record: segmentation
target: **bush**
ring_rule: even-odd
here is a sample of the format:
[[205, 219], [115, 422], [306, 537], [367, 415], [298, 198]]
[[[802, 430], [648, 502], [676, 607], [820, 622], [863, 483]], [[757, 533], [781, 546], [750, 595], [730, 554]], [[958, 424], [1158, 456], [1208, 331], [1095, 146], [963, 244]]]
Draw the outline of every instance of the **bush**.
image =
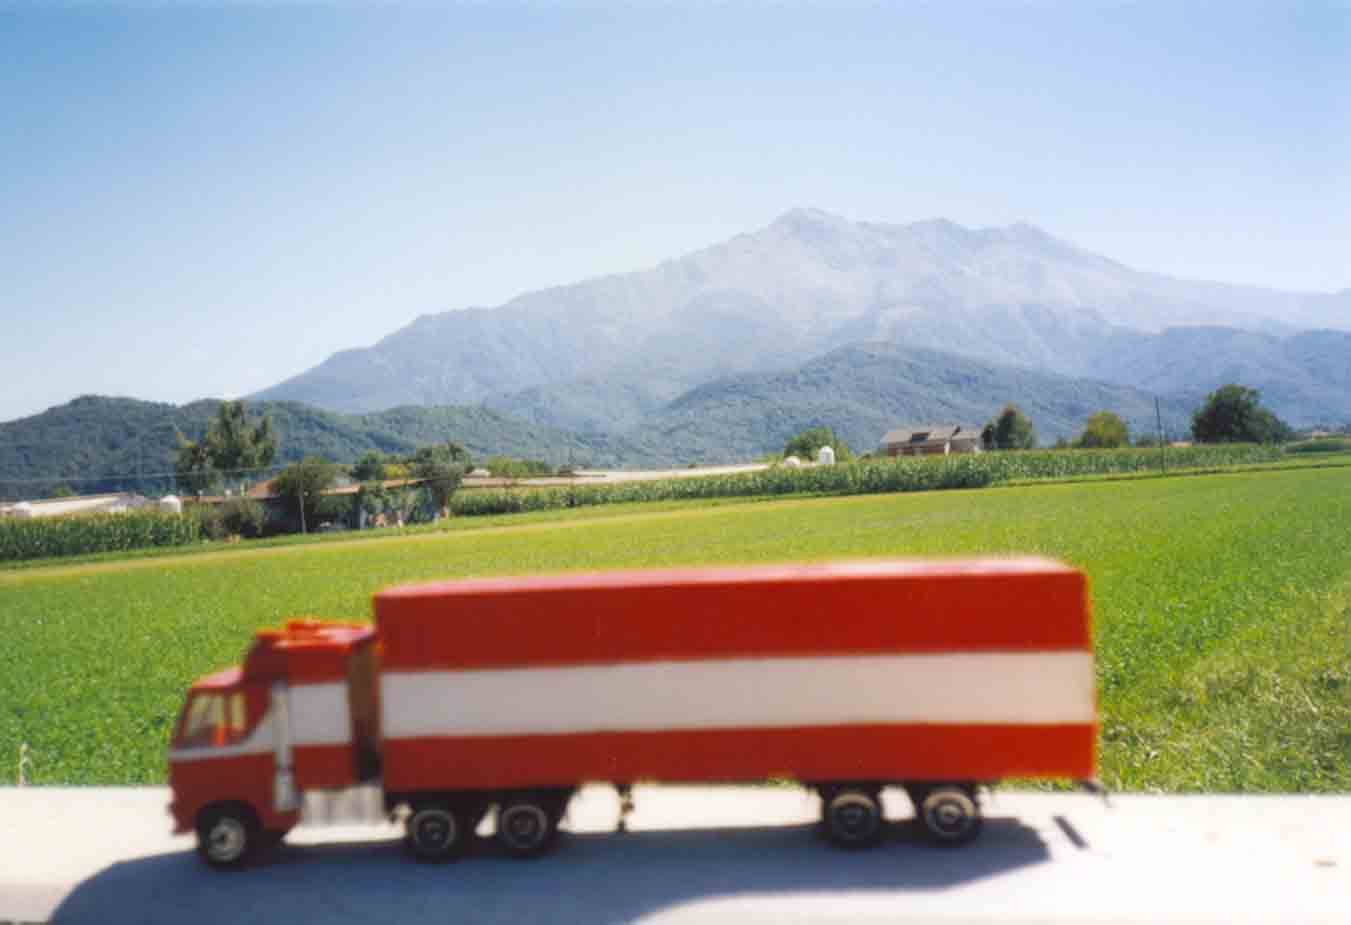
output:
[[224, 518], [220, 506], [213, 504], [198, 504], [185, 509], [185, 516], [191, 517], [198, 522], [200, 531], [203, 538], [217, 541], [225, 539], [229, 534], [224, 522]]
[[248, 539], [259, 538], [269, 532], [269, 520], [265, 507], [255, 500], [247, 498], [231, 498], [220, 504], [201, 504], [192, 506], [190, 514], [200, 522], [202, 535], [207, 539], [222, 540], [232, 536], [237, 536]]
[[267, 532], [268, 520], [266, 510], [262, 504], [255, 500], [247, 498], [232, 498], [219, 506], [222, 520], [228, 534], [250, 539], [261, 537]]
[[1090, 416], [1081, 435], [1075, 440], [1075, 445], [1084, 448], [1115, 448], [1130, 445], [1129, 427], [1118, 415], [1110, 411], [1102, 410]]

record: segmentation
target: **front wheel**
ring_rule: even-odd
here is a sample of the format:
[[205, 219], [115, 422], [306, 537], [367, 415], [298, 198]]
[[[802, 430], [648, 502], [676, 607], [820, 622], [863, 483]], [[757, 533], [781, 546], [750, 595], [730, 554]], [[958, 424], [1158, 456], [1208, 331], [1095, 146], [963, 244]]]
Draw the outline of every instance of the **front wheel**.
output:
[[238, 869], [246, 865], [259, 846], [260, 827], [255, 813], [244, 804], [229, 803], [209, 806], [200, 813], [197, 824], [198, 854], [209, 866], [224, 870]]

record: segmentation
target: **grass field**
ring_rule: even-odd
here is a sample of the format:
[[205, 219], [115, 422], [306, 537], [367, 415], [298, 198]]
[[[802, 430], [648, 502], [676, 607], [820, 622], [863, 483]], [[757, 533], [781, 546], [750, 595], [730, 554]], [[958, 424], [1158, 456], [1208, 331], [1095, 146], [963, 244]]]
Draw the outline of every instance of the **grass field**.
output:
[[1327, 468], [961, 491], [630, 510], [604, 517], [501, 519], [492, 527], [352, 543], [337, 543], [0, 573], [0, 756], [14, 769], [20, 743], [29, 743], [33, 783], [145, 783], [162, 781], [166, 736], [191, 678], [237, 660], [253, 629], [298, 614], [365, 619], [372, 591], [394, 582], [447, 576], [652, 565], [798, 560], [913, 554], [1042, 553], [1082, 566], [1092, 579], [1097, 623], [1105, 783], [1125, 789], [1315, 791], [1351, 788], [1351, 468]]

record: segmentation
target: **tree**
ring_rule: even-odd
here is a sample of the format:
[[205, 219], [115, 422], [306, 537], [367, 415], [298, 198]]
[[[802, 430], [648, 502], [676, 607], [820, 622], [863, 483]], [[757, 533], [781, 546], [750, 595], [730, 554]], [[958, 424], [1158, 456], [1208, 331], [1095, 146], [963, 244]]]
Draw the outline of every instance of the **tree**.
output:
[[784, 457], [795, 456], [808, 461], [815, 460], [818, 452], [822, 446], [832, 446], [837, 462], [847, 462], [855, 457], [846, 441], [836, 435], [832, 428], [825, 426], [814, 426], [805, 430], [786, 443], [783, 453]]
[[310, 527], [318, 524], [323, 515], [330, 512], [331, 506], [325, 502], [324, 492], [336, 483], [339, 470], [338, 466], [318, 457], [307, 458], [282, 470], [273, 481], [273, 488], [283, 508], [291, 517], [299, 520], [302, 532], [307, 532]]
[[245, 470], [266, 468], [272, 462], [276, 452], [276, 439], [273, 433], [270, 418], [265, 417], [254, 426], [248, 424], [243, 401], [227, 401], [222, 403], [204, 439], [200, 441], [189, 441], [179, 432], [175, 468], [179, 489], [200, 496], [218, 485], [222, 474], [239, 475]]
[[360, 483], [382, 481], [387, 478], [387, 456], [377, 451], [369, 451], [360, 457], [351, 469], [351, 477]]
[[243, 470], [264, 468], [271, 464], [276, 452], [276, 442], [270, 418], [264, 417], [252, 427], [247, 423], [245, 407], [243, 401], [225, 401], [219, 407], [217, 418], [210, 427], [205, 439], [213, 466], [222, 473], [236, 473]]
[[1235, 384], [1228, 384], [1209, 394], [1204, 403], [1193, 415], [1192, 432], [1195, 441], [1205, 443], [1240, 442], [1270, 443], [1288, 441], [1293, 435], [1291, 428], [1272, 413], [1260, 405], [1260, 394], [1258, 390]]
[[529, 459], [518, 459], [503, 455], [499, 455], [490, 458], [483, 464], [488, 469], [492, 476], [502, 478], [526, 478], [553, 475], [553, 468], [546, 462]]
[[357, 518], [357, 526], [364, 526], [366, 522], [375, 520], [378, 516], [391, 508], [390, 492], [385, 487], [383, 482], [379, 480], [373, 480], [361, 484], [355, 500], [354, 514]]
[[1088, 448], [1115, 448], [1129, 445], [1130, 441], [1129, 428], [1119, 416], [1111, 411], [1104, 410], [1096, 413], [1088, 418], [1084, 430], [1075, 442], [1076, 446]]
[[471, 468], [472, 462], [467, 451], [457, 443], [449, 442], [447, 444], [419, 448], [408, 461], [409, 471], [412, 477], [422, 481], [429, 494], [434, 509], [439, 512], [448, 508], [450, 498], [458, 487], [465, 473]]
[[179, 491], [200, 497], [213, 489], [219, 482], [219, 474], [212, 465], [209, 447], [206, 443], [187, 440], [181, 433], [177, 435], [179, 444], [175, 458], [175, 475]]
[[988, 423], [982, 431], [982, 440], [987, 449], [1029, 449], [1036, 446], [1037, 440], [1034, 427], [1030, 421], [1015, 404], [1008, 403], [999, 415]]

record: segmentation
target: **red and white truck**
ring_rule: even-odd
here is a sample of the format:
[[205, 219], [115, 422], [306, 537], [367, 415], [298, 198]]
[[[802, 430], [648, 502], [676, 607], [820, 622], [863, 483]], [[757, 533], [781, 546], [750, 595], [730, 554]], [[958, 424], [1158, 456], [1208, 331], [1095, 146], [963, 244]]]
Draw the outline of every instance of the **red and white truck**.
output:
[[422, 860], [450, 859], [466, 848], [484, 815], [495, 809], [497, 837], [510, 854], [529, 857], [550, 847], [571, 794], [584, 782], [727, 782], [793, 778], [820, 792], [825, 832], [843, 847], [870, 846], [884, 830], [879, 792], [889, 784], [908, 791], [922, 828], [939, 843], [964, 843], [981, 827], [976, 788], [1006, 777], [1087, 780], [1096, 775], [1096, 696], [1087, 582], [1078, 570], [1039, 557], [659, 570], [452, 581], [392, 588], [374, 596], [375, 625], [302, 621], [259, 633], [241, 665], [197, 680], [188, 695], [168, 757], [176, 832], [196, 831], [201, 858], [215, 867], [236, 866], [298, 824], [302, 794], [379, 783], [387, 812], [405, 815], [409, 849]]

